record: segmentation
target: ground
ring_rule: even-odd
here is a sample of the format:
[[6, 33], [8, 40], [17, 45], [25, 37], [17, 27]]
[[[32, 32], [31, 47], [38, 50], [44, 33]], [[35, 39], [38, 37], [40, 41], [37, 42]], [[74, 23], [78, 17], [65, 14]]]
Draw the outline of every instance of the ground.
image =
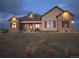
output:
[[16, 57], [24, 57], [22, 58], [27, 57], [41, 57], [39, 58], [44, 57], [56, 57], [56, 58], [60, 57], [64, 58], [65, 57], [79, 57], [79, 33], [62, 33], [48, 32], [41, 32], [39, 33], [7, 33], [3, 34], [5, 33], [0, 33], [0, 57], [5, 57], [3, 58], [7, 57], [11, 57], [9, 58]]

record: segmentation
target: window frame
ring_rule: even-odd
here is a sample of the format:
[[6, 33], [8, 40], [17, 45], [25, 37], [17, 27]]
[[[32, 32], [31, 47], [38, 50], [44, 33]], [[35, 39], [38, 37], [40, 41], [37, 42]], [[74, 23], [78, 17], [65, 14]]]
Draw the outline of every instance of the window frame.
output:
[[16, 22], [12, 22], [11, 28], [14, 29], [18, 28], [17, 27], [17, 23]]
[[54, 28], [54, 20], [47, 20], [47, 28]]

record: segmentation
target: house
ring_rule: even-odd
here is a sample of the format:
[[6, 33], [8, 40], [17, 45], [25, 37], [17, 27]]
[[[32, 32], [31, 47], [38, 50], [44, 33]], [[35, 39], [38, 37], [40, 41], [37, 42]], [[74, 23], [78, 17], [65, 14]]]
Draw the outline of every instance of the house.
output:
[[72, 22], [73, 18], [74, 15], [70, 12], [66, 10], [64, 10], [60, 8], [57, 6], [56, 6], [44, 14], [42, 15], [36, 14], [32, 12], [28, 13], [26, 16], [19, 18], [18, 18], [14, 16], [9, 19], [10, 27], [9, 28], [9, 32], [13, 32], [26, 31], [52, 31], [65, 32], [72, 32], [72, 25], [71, 20]]

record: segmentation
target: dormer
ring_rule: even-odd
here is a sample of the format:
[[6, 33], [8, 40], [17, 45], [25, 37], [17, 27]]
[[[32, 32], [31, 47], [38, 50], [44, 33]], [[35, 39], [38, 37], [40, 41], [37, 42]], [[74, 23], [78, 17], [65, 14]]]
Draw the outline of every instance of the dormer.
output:
[[27, 18], [34, 18], [34, 14], [31, 12], [30, 13], [29, 12], [27, 16], [29, 17]]

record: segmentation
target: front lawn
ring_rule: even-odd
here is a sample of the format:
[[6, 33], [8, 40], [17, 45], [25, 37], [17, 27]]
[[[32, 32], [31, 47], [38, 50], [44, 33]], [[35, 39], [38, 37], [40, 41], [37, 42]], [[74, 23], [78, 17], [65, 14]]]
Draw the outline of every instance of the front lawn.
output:
[[64, 58], [65, 57], [69, 57], [73, 56], [71, 57], [75, 56], [79, 57], [79, 33], [60, 33], [46, 32], [42, 32], [38, 33], [23, 33], [25, 34], [21, 33], [16, 33], [18, 34], [14, 33], [4, 33], [6, 34], [0, 33], [0, 57], [5, 57], [3, 58], [8, 57], [34, 57], [32, 58], [37, 57], [41, 57], [39, 58], [44, 57], [55, 57], [53, 58], [57, 57], [56, 58], [60, 57]]

